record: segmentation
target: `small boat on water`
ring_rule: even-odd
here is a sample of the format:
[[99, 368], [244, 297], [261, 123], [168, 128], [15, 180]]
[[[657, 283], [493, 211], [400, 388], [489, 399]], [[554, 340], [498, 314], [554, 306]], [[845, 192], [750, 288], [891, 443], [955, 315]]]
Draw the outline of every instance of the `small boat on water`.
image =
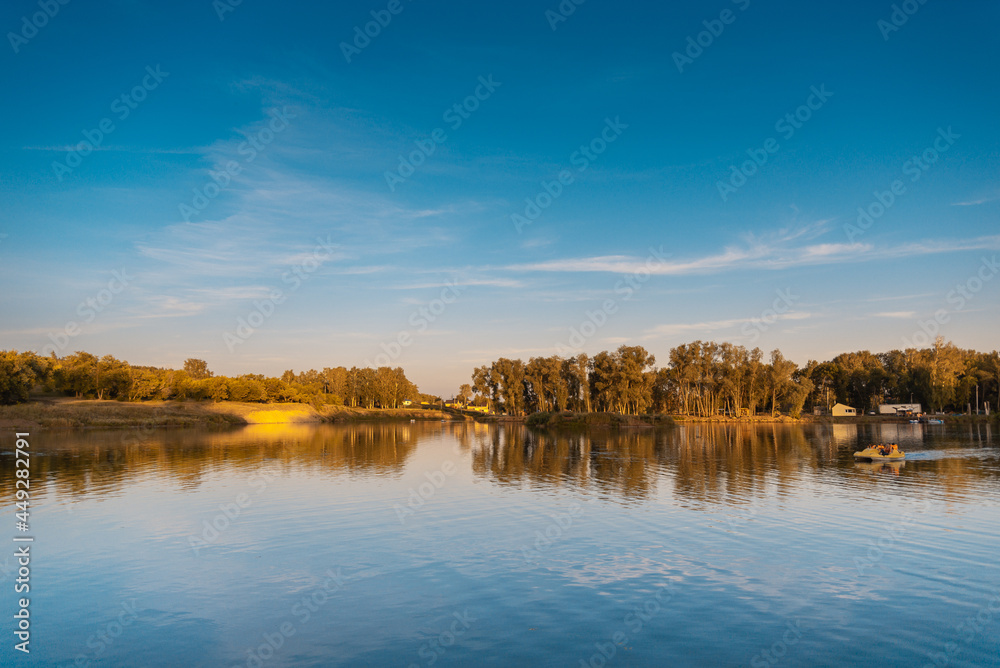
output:
[[890, 462], [901, 461], [905, 459], [906, 455], [903, 451], [899, 450], [897, 444], [875, 444], [867, 446], [864, 450], [854, 453], [855, 459], [867, 459], [876, 462]]

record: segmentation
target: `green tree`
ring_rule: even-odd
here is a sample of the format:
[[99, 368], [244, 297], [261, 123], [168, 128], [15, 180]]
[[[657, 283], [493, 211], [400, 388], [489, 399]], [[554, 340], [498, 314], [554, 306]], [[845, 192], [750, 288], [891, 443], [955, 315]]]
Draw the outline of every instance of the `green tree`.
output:
[[126, 397], [128, 401], [134, 402], [159, 398], [165, 388], [165, 374], [160, 370], [147, 367], [130, 367]]
[[67, 394], [73, 394], [77, 399], [95, 395], [98, 376], [98, 360], [94, 355], [81, 351], [77, 351], [72, 355], [60, 360], [54, 370], [56, 389]]
[[957, 397], [957, 391], [960, 374], [964, 371], [964, 353], [950, 342], [945, 341], [943, 337], [938, 336], [932, 348], [924, 351], [924, 366], [928, 369], [929, 391], [929, 402], [933, 410], [942, 411], [948, 406], [954, 404]]
[[37, 384], [44, 382], [48, 374], [48, 361], [44, 358], [40, 358], [32, 352], [2, 351], [0, 355], [0, 404], [7, 405], [22, 403], [28, 401], [30, 391]]
[[612, 355], [606, 351], [601, 351], [590, 360], [590, 392], [597, 410], [604, 412], [610, 412], [616, 410], [621, 405], [621, 398], [619, 394], [620, 385], [617, 381], [617, 364]]
[[619, 369], [617, 379], [620, 387], [619, 394], [621, 398], [622, 412], [635, 415], [645, 412], [651, 402], [652, 379], [647, 375], [647, 371], [655, 364], [655, 357], [649, 353], [641, 346], [623, 346], [616, 351], [615, 356]]
[[213, 373], [209, 370], [207, 364], [204, 360], [192, 358], [189, 358], [184, 362], [183, 369], [193, 380], [203, 380], [212, 377]]
[[485, 399], [487, 407], [490, 412], [494, 412], [499, 401], [499, 385], [498, 381], [494, 376], [492, 367], [483, 366], [475, 369], [472, 376], [472, 385], [474, 392]]
[[503, 411], [510, 415], [520, 415], [524, 413], [525, 407], [525, 364], [520, 360], [512, 360], [500, 357], [491, 368], [491, 376], [497, 378], [499, 393], [501, 398]]
[[205, 381], [207, 388], [209, 398], [216, 402], [229, 400], [230, 396], [229, 389], [229, 379], [225, 377], [213, 377]]
[[588, 378], [588, 366], [589, 358], [585, 353], [581, 353], [566, 360], [562, 363], [562, 373], [567, 391], [567, 399], [568, 407], [572, 410], [590, 413], [591, 407], [590, 385]]
[[472, 386], [467, 383], [461, 385], [459, 389], [458, 398], [463, 404], [467, 407], [473, 396]]
[[992, 395], [988, 394], [988, 389], [984, 392], [983, 401], [992, 400], [993, 411], [1000, 410], [1000, 352], [995, 351], [981, 355], [981, 367], [985, 373], [990, 378], [989, 383], [995, 389]]
[[130, 382], [130, 367], [128, 363], [117, 359], [110, 355], [104, 355], [96, 364], [95, 391], [98, 399], [127, 399]]
[[768, 386], [771, 397], [771, 406], [772, 414], [777, 414], [779, 411], [778, 398], [784, 398], [789, 391], [793, 389], [793, 375], [798, 367], [795, 363], [785, 359], [780, 351], [776, 349], [771, 353], [771, 359], [768, 377]]

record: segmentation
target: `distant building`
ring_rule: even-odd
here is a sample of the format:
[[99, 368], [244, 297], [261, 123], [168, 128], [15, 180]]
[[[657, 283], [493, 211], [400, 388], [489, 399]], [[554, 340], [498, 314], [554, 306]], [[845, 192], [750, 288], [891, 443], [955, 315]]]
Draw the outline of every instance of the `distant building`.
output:
[[851, 407], [845, 405], [840, 403], [835, 403], [831, 410], [832, 416], [856, 416], [857, 412], [855, 408]]
[[879, 407], [879, 413], [883, 415], [913, 415], [922, 413], [922, 409], [921, 404], [917, 403], [915, 404], [881, 404]]

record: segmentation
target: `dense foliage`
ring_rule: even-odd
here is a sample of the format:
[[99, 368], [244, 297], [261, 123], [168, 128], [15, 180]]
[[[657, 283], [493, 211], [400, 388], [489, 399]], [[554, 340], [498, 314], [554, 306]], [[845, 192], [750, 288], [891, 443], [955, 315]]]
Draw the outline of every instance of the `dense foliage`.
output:
[[755, 414], [763, 411], [798, 415], [804, 410], [842, 402], [864, 412], [876, 410], [881, 403], [919, 403], [931, 411], [965, 410], [979, 395], [980, 404], [989, 401], [995, 410], [1000, 402], [1000, 353], [963, 350], [939, 338], [931, 348], [874, 354], [867, 351], [846, 353], [826, 362], [809, 361], [803, 368], [788, 360], [777, 349], [766, 359], [761, 351], [731, 344], [698, 341], [671, 349], [666, 367], [655, 368], [655, 358], [640, 346], [622, 346], [615, 351], [567, 358], [535, 357], [526, 362], [503, 358], [473, 371], [471, 388], [497, 412], [519, 414], [558, 410], [615, 412], [631, 415], [654, 412], [701, 416]]
[[279, 378], [253, 374], [229, 377], [213, 375], [203, 360], [188, 359], [181, 370], [130, 365], [109, 355], [99, 358], [83, 351], [64, 357], [41, 357], [32, 352], [0, 351], [0, 405], [25, 402], [34, 388], [80, 398], [107, 399], [127, 401], [182, 399], [251, 402], [292, 402], [372, 408], [398, 408], [404, 400], [420, 400], [417, 389], [400, 368], [328, 368], [297, 373], [288, 370]]
[[[655, 358], [640, 346], [623, 346], [612, 352], [570, 357], [535, 357], [526, 362], [503, 358], [473, 371], [471, 385], [463, 385], [458, 395], [461, 402], [486, 403], [492, 411], [516, 415], [564, 410], [610, 412], [635, 415], [653, 412], [701, 416], [754, 414], [766, 412], [795, 414], [841, 402], [868, 413], [882, 403], [920, 403], [929, 411], [964, 411], [978, 399], [1000, 408], [1000, 353], [963, 350], [939, 338], [931, 348], [873, 354], [867, 351], [845, 353], [825, 362], [810, 361], [801, 368], [775, 349], [766, 359], [761, 351], [731, 344], [698, 341], [671, 349], [666, 367], [655, 367]], [[420, 394], [401, 368], [327, 368], [296, 373], [288, 370], [279, 378], [250, 374], [233, 377], [215, 376], [202, 360], [188, 359], [181, 370], [136, 366], [107, 355], [101, 358], [82, 351], [63, 357], [41, 357], [32, 352], [0, 351], [0, 405], [27, 402], [30, 391], [39, 390], [76, 397], [130, 401], [181, 399], [252, 402], [291, 402], [371, 408], [398, 408], [404, 400], [437, 402], [438, 398]]]

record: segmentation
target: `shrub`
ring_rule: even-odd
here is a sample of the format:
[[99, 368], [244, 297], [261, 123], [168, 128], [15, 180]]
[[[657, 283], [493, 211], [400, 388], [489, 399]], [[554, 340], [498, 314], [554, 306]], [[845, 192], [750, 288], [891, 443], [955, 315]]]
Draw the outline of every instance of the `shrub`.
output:
[[525, 421], [526, 426], [536, 428], [541, 428], [548, 425], [551, 415], [547, 412], [538, 412], [529, 416]]

